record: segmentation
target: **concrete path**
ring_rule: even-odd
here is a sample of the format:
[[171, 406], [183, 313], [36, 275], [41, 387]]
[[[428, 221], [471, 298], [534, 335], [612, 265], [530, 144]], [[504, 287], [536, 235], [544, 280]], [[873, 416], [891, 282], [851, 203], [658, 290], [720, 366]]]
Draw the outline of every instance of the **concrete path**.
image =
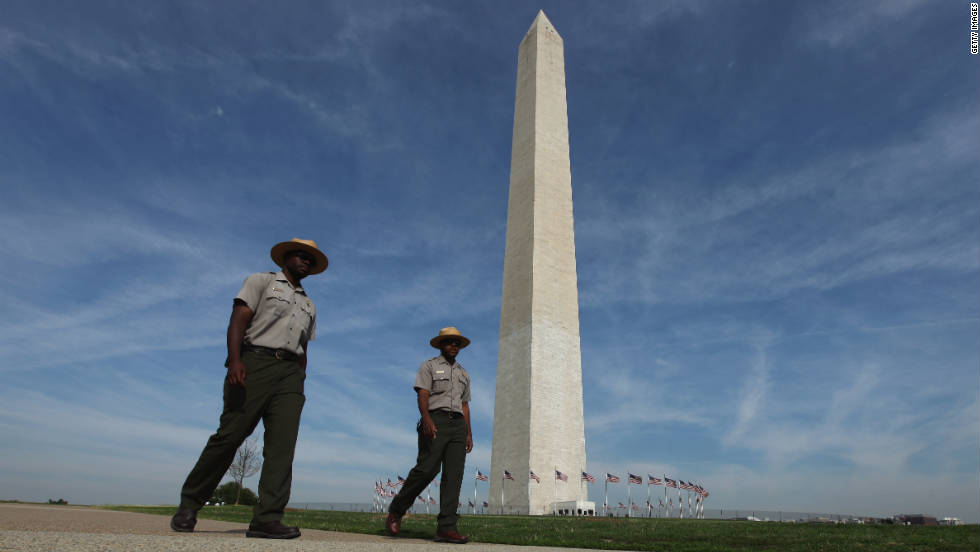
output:
[[[290, 551], [347, 551], [370, 552], [439, 550], [444, 551], [461, 547], [457, 545], [435, 543], [418, 539], [395, 539], [379, 536], [303, 529], [301, 538], [290, 540], [245, 539], [246, 524], [200, 519], [194, 533], [176, 533], [170, 530], [168, 516], [113, 511], [77, 506], [56, 506], [21, 504], [0, 504], [0, 551], [70, 551], [74, 552], [99, 551], [135, 552], [144, 550], [167, 552], [207, 550], [211, 552]], [[569, 552], [575, 549], [469, 543], [462, 546], [461, 552]]]

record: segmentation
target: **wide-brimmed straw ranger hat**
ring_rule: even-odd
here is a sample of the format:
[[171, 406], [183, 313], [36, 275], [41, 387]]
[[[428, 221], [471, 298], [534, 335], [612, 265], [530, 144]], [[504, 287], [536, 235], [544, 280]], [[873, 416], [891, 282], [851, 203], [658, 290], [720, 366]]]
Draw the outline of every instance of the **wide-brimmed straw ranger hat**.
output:
[[430, 340], [430, 345], [435, 348], [440, 349], [443, 341], [447, 339], [458, 339], [460, 342], [460, 349], [464, 348], [470, 344], [470, 340], [460, 334], [459, 330], [455, 327], [450, 326], [441, 329], [438, 336], [435, 337]]
[[315, 260], [315, 265], [311, 267], [310, 274], [317, 274], [323, 272], [327, 267], [329, 262], [327, 257], [317, 246], [316, 241], [293, 238], [292, 240], [278, 243], [271, 248], [270, 255], [275, 264], [280, 267], [284, 267], [286, 255], [293, 251], [303, 251], [309, 253]]

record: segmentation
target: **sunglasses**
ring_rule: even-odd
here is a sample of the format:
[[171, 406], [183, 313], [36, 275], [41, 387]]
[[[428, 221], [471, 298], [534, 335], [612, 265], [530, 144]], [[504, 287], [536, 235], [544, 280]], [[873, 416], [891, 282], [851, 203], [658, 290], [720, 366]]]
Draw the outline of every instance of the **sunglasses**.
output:
[[296, 257], [311, 264], [311, 266], [315, 266], [316, 262], [315, 258], [311, 255], [305, 252], [301, 251], [297, 251], [292, 253], [291, 255]]

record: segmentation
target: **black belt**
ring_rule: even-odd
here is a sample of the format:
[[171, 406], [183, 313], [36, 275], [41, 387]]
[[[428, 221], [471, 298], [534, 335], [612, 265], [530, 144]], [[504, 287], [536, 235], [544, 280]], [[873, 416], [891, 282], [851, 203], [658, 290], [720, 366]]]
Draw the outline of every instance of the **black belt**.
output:
[[448, 410], [441, 409], [429, 410], [431, 416], [437, 414], [446, 416], [451, 419], [462, 418], [464, 415], [461, 413]]
[[241, 349], [245, 352], [250, 352], [273, 357], [280, 360], [294, 361], [299, 359], [299, 355], [293, 352], [282, 349], [275, 349], [266, 347], [251, 345], [244, 345]]

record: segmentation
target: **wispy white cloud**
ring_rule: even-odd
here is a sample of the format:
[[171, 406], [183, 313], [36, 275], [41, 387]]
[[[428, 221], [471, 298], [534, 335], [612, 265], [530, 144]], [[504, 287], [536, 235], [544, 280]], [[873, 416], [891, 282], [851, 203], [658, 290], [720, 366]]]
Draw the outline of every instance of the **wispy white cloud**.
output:
[[[778, 297], [800, 290], [825, 290], [909, 270], [932, 269], [964, 273], [977, 270], [980, 247], [964, 229], [978, 209], [951, 202], [947, 189], [931, 186], [936, 165], [965, 167], [974, 162], [968, 149], [980, 125], [980, 116], [955, 110], [937, 115], [923, 124], [919, 134], [905, 142], [878, 146], [842, 158], [834, 152], [790, 173], [740, 175], [713, 196], [656, 197], [664, 186], [639, 186], [636, 208], [622, 208], [599, 198], [584, 198], [594, 206], [578, 218], [577, 231], [581, 249], [596, 247], [601, 256], [584, 265], [582, 303], [588, 307], [616, 300], [653, 303], [716, 300], [752, 300]], [[787, 220], [756, 220], [759, 209], [784, 208], [788, 212], [815, 196], [833, 194], [834, 198], [820, 207], [841, 218], [834, 226], [816, 226], [804, 218], [777, 239], [767, 234], [766, 225], [787, 224]], [[624, 236], [633, 236], [629, 248], [614, 245]]]
[[930, 6], [929, 2], [922, 0], [897, 0], [892, 2], [872, 3], [859, 3], [839, 2], [817, 5], [808, 18], [806, 36], [808, 40], [837, 48], [848, 47], [881, 33], [891, 27], [901, 24], [902, 19], [916, 10]]
[[743, 385], [733, 425], [722, 441], [729, 445], [738, 443], [762, 413], [770, 385], [768, 360], [765, 346], [759, 345], [757, 353], [757, 358], [751, 372], [743, 380]]
[[[639, 368], [628, 359], [634, 358], [629, 354], [621, 356], [616, 352], [604, 352], [602, 356], [605, 363], [600, 371], [586, 370], [584, 375], [587, 403], [586, 430], [591, 434], [604, 433], [612, 428], [637, 424], [648, 427], [655, 426], [670, 426], [678, 423], [704, 426], [710, 424], [711, 414], [698, 400], [697, 396], [686, 389], [678, 393], [677, 383], [682, 380], [683, 370], [669, 362], [658, 358], [652, 367]], [[637, 408], [637, 404], [643, 404], [644, 408]]]

